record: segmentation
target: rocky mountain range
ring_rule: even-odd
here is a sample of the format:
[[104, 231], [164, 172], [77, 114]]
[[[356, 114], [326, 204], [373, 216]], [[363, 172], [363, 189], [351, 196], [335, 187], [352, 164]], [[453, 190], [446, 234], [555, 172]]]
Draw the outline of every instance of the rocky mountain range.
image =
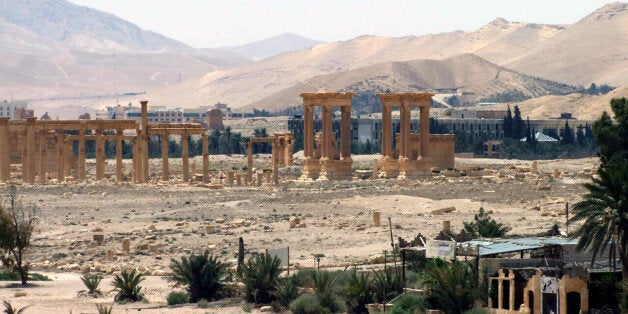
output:
[[418, 36], [388, 37], [366, 35], [345, 41], [322, 43], [293, 34], [285, 34], [242, 46], [205, 49], [196, 49], [177, 41], [138, 27], [113, 15], [73, 4], [64, 0], [5, 0], [0, 3], [0, 95], [56, 105], [54, 98], [81, 104], [93, 102], [100, 106], [110, 105], [114, 92], [126, 102], [143, 98], [150, 99], [152, 104], [183, 107], [194, 107], [218, 102], [227, 103], [233, 108], [279, 109], [300, 103], [298, 93], [305, 91], [350, 91], [382, 90], [406, 91], [447, 89], [465, 93], [470, 103], [504, 93], [515, 91], [531, 98], [551, 94], [561, 95], [573, 91], [573, 86], [604, 83], [616, 86], [628, 86], [628, 46], [622, 44], [628, 41], [628, 3], [615, 3], [604, 6], [572, 25], [550, 25], [507, 21], [499, 17], [478, 30], [467, 32], [459, 31]]

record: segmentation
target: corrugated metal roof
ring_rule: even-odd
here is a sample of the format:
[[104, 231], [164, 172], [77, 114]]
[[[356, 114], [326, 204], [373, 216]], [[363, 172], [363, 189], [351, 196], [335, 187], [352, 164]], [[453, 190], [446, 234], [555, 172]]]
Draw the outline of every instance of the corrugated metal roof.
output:
[[573, 239], [558, 237], [542, 237], [538, 238], [524, 238], [502, 239], [480, 240], [475, 240], [459, 243], [459, 246], [468, 247], [471, 249], [475, 249], [479, 244], [479, 255], [483, 256], [507, 253], [529, 250], [539, 249], [549, 245], [560, 245], [577, 244], [578, 239]]

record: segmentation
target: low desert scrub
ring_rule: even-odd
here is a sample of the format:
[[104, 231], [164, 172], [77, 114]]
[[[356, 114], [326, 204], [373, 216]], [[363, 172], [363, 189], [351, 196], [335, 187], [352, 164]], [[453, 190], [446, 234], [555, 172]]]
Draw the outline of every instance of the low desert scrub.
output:
[[123, 270], [120, 275], [116, 275], [112, 284], [118, 291], [114, 299], [117, 302], [135, 302], [144, 300], [144, 296], [141, 292], [141, 288], [142, 288], [139, 284], [145, 279], [143, 274], [139, 273], [135, 270], [128, 272], [127, 270]]
[[167, 299], [167, 304], [170, 305], [184, 304], [189, 302], [189, 294], [183, 291], [173, 291], [168, 294]]
[[95, 274], [86, 274], [81, 277], [82, 281], [87, 289], [88, 290], [82, 290], [77, 293], [78, 296], [87, 295], [96, 298], [102, 296], [102, 292], [98, 288], [100, 283], [103, 278], [101, 275]]

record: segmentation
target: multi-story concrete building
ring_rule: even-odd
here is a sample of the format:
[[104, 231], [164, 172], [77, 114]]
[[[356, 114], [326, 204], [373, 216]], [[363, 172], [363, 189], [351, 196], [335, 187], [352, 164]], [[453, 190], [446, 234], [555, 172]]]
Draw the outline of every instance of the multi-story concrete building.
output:
[[[0, 103], [0, 117], [8, 117], [11, 119], [21, 119], [29, 117], [32, 117], [28, 114], [33, 114], [33, 110], [28, 109], [26, 101], [9, 101], [5, 100]], [[17, 116], [15, 115], [17, 110]]]

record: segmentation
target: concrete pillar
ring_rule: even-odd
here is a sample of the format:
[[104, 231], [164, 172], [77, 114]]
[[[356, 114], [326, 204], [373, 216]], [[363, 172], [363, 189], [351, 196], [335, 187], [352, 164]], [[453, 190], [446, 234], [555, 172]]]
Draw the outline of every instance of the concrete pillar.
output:
[[323, 135], [322, 133], [321, 156], [323, 158], [327, 158], [331, 159], [333, 156], [333, 149], [332, 151], [333, 143], [333, 122], [332, 107], [325, 104], [322, 108], [322, 129]]
[[170, 176], [169, 169], [169, 159], [168, 152], [169, 150], [168, 135], [165, 131], [160, 135], [161, 139], [161, 143], [162, 165], [162, 181], [168, 181]]
[[202, 172], [203, 174], [203, 182], [205, 183], [209, 182], [209, 154], [208, 139], [208, 135], [204, 132], [202, 135], [202, 142], [203, 168]]
[[123, 130], [119, 128], [117, 129], [116, 130], [116, 177], [118, 182], [121, 182], [123, 178], [123, 163], [122, 159], [123, 155]]
[[28, 171], [27, 172], [26, 182], [32, 184], [35, 180], [35, 161], [36, 147], [35, 126], [36, 118], [27, 118], [27, 131], [26, 144], [27, 148], [26, 163]]
[[96, 180], [103, 180], [105, 173], [105, 161], [104, 146], [104, 142], [102, 136], [102, 130], [96, 128], [96, 142], [95, 140], [96, 148]]
[[341, 109], [341, 154], [340, 159], [351, 158], [351, 131], [352, 127], [351, 114], [351, 106], [342, 106]]
[[65, 170], [66, 160], [64, 140], [64, 135], [63, 130], [59, 129], [57, 132], [56, 146], [57, 150], [57, 178], [58, 182], [63, 182], [65, 179]]
[[252, 173], [253, 165], [253, 157], [252, 144], [253, 144], [250, 140], [247, 146], [247, 174], [245, 180], [248, 184], [251, 184], [253, 179]]
[[313, 157], [314, 137], [314, 125], [313, 108], [306, 102], [304, 102], [304, 157]]
[[420, 109], [420, 156], [424, 157], [431, 157], [431, 146], [429, 132], [429, 104], [426, 106], [421, 106]]
[[182, 137], [181, 141], [182, 145], [181, 144], [182, 153], [181, 151], [182, 157], [182, 163], [183, 179], [184, 183], [189, 181], [189, 172], [188, 147], [188, 138], [187, 134], [184, 133], [181, 137]]
[[39, 156], [40, 156], [39, 160], [38, 183], [43, 184], [47, 183], [47, 155], [48, 139], [45, 132], [42, 132], [39, 138], [39, 152], [40, 150]]
[[77, 163], [78, 171], [78, 180], [83, 182], [86, 178], [86, 174], [85, 151], [85, 131], [86, 131], [84, 126], [82, 126], [79, 130], [79, 134], [78, 139], [79, 137], [78, 146], [78, 159]]
[[0, 118], [0, 181], [5, 182], [10, 181], [10, 157], [11, 149], [9, 139], [9, 132], [8, 127], [9, 119], [8, 117]]
[[382, 145], [382, 153], [383, 157], [392, 157], [392, 120], [391, 107], [382, 105], [382, 137], [381, 141]]

